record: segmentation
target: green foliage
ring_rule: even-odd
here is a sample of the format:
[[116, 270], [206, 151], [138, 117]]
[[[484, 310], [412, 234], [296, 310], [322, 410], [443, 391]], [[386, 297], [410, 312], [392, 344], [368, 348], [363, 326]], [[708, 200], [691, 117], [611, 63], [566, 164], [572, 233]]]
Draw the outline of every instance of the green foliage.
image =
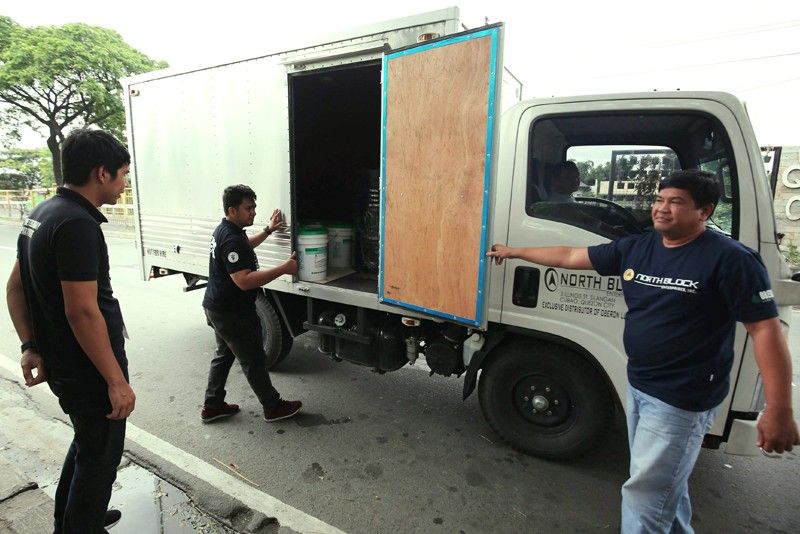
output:
[[716, 206], [714, 213], [708, 222], [712, 225], [714, 225], [724, 232], [730, 234], [733, 226], [732, 215], [732, 204], [720, 203]]
[[783, 251], [784, 256], [789, 263], [795, 266], [800, 266], [800, 250], [797, 245], [793, 243], [789, 243], [787, 246], [785, 251]]
[[55, 182], [51, 162], [51, 157], [48, 148], [30, 149], [12, 148], [0, 153], [0, 189], [29, 189], [39, 187], [52, 187]]
[[607, 180], [609, 168], [609, 164], [605, 163], [598, 165], [593, 161], [587, 160], [585, 161], [575, 161], [579, 171], [581, 182], [589, 188], [583, 188], [578, 195], [583, 196], [596, 196], [596, 186], [599, 181]]
[[20, 109], [6, 106], [4, 112], [0, 111], [0, 146], [7, 148], [14, 146], [22, 140], [21, 127], [27, 123], [25, 116]]
[[17, 112], [16, 118], [3, 111], [7, 127], [27, 119], [39, 131], [44, 131], [52, 158], [56, 180], [61, 184], [61, 172], [58, 154], [66, 129], [87, 125], [94, 125], [108, 130], [124, 139], [124, 110], [119, 80], [123, 77], [165, 67], [166, 63], [153, 60], [125, 43], [119, 34], [113, 30], [77, 23], [63, 25], [26, 28], [18, 25], [7, 17], [0, 17], [0, 103], [5, 103]]
[[11, 41], [11, 34], [18, 26], [11, 18], [4, 16], [0, 16], [0, 51], [1, 51], [8, 47]]
[[582, 181], [590, 185], [595, 185], [603, 181], [607, 181], [610, 171], [610, 163], [606, 162], [599, 165], [595, 164], [592, 167], [588, 175], [582, 175]]
[[[629, 208], [636, 208], [640, 209], [651, 204], [657, 189], [659, 181], [680, 167], [675, 155], [644, 154], [642, 155], [621, 155], [616, 159], [614, 181], [635, 181], [635, 196], [628, 196], [618, 199], [630, 203]], [[592, 196], [599, 190], [598, 185], [602, 182], [608, 182], [611, 174], [611, 162], [607, 161], [599, 164], [592, 161], [576, 161], [581, 177], [582, 183], [592, 187], [592, 192], [581, 193], [582, 196]]]

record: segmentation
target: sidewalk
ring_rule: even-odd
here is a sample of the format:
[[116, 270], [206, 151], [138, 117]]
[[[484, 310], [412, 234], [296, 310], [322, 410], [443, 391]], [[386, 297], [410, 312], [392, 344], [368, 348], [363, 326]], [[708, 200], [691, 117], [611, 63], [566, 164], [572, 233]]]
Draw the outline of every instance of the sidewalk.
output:
[[[57, 484], [62, 462], [72, 436], [71, 428], [63, 421], [53, 398], [45, 399], [44, 392], [33, 395], [13, 378], [5, 368], [0, 368], [0, 534], [38, 534], [52, 532], [53, 518], [53, 497]], [[126, 448], [113, 489], [110, 506], [122, 511], [122, 520], [110, 531], [116, 534], [186, 534], [200, 532], [207, 534], [228, 534], [238, 532], [277, 532], [278, 526], [261, 514], [254, 515], [244, 524], [237, 524], [235, 530], [229, 520], [216, 518], [197, 508], [190, 498], [179, 488], [136, 463], [136, 458]]]
[[[112, 498], [112, 506], [123, 512], [122, 520], [113, 529], [115, 533], [143, 533], [187, 534], [196, 532], [213, 533], [226, 533], [235, 532], [194, 508], [185, 494], [170, 484], [154, 476], [146, 470], [125, 459], [120, 467]], [[29, 534], [51, 532], [53, 527], [53, 501], [51, 494], [55, 485], [43, 489], [15, 465], [0, 456], [0, 533]]]

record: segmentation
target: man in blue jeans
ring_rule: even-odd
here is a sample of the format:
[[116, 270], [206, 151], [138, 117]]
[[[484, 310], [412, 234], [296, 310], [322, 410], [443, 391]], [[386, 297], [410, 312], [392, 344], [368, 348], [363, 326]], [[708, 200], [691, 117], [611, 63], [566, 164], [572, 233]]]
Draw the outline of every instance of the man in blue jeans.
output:
[[768, 452], [787, 452], [800, 442], [791, 407], [791, 359], [781, 328], [766, 270], [758, 254], [724, 235], [706, 229], [706, 222], [712, 214], [720, 196], [719, 184], [710, 173], [692, 170], [675, 172], [661, 183], [651, 213], [655, 232], [627, 236], [610, 243], [586, 248], [564, 247], [518, 248], [494, 245], [488, 254], [499, 264], [506, 258], [517, 258], [543, 265], [572, 269], [593, 269], [603, 276], [621, 275], [627, 310], [623, 341], [628, 358], [627, 422], [631, 455], [630, 477], [622, 487], [622, 533], [692, 532], [688, 482], [704, 437], [712, 425], [717, 408], [728, 393], [736, 321], [742, 322], [752, 339], [757, 363], [761, 372], [767, 403], [758, 424], [758, 446]]
[[130, 157], [124, 146], [109, 133], [99, 130], [82, 129], [71, 132], [63, 142], [61, 155], [64, 183], [54, 197], [37, 206], [23, 224], [17, 244], [18, 256], [7, 285], [7, 302], [12, 321], [22, 344], [21, 368], [28, 387], [46, 380], [73, 424], [74, 437], [65, 459], [55, 497], [55, 533], [97, 534], [119, 519], [120, 513], [107, 508], [124, 444], [126, 419], [135, 407], [135, 394], [128, 382], [127, 360], [124, 347], [125, 329], [120, 308], [110, 284], [108, 252], [100, 224], [107, 221], [97, 208], [104, 204], [115, 204], [127, 186]]

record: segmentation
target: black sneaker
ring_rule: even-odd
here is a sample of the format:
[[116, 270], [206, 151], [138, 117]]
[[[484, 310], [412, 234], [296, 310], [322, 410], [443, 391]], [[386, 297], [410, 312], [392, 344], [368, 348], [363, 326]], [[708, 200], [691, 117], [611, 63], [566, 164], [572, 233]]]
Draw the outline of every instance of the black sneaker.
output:
[[105, 512], [104, 528], [108, 529], [116, 525], [120, 520], [122, 515], [120, 511], [115, 509], [110, 509]]
[[211, 408], [204, 406], [201, 412], [201, 418], [203, 423], [208, 423], [223, 418], [229, 417], [239, 412], [240, 410], [239, 405], [224, 403], [222, 407], [218, 408]]
[[288, 401], [280, 400], [279, 406], [271, 410], [265, 410], [264, 415], [264, 421], [271, 422], [289, 418], [297, 414], [300, 410], [302, 406], [302, 402], [298, 401]]

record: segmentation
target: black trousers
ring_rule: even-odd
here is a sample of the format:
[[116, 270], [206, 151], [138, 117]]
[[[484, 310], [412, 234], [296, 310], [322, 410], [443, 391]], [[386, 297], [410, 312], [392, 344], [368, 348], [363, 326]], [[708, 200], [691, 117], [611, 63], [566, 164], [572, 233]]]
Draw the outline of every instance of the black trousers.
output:
[[218, 408], [224, 404], [226, 392], [225, 387], [229, 372], [235, 359], [239, 361], [247, 380], [265, 410], [270, 410], [279, 406], [280, 396], [272, 384], [266, 366], [266, 356], [264, 352], [261, 325], [255, 310], [235, 313], [218, 312], [206, 309], [206, 316], [215, 332], [217, 348], [215, 357], [211, 362], [205, 399], [205, 407]]
[[96, 534], [105, 532], [104, 525], [105, 516], [124, 446], [126, 420], [108, 420], [105, 413], [98, 412], [86, 414], [69, 414], [74, 430], [74, 437], [66, 456], [55, 496], [54, 528], [56, 534]]

